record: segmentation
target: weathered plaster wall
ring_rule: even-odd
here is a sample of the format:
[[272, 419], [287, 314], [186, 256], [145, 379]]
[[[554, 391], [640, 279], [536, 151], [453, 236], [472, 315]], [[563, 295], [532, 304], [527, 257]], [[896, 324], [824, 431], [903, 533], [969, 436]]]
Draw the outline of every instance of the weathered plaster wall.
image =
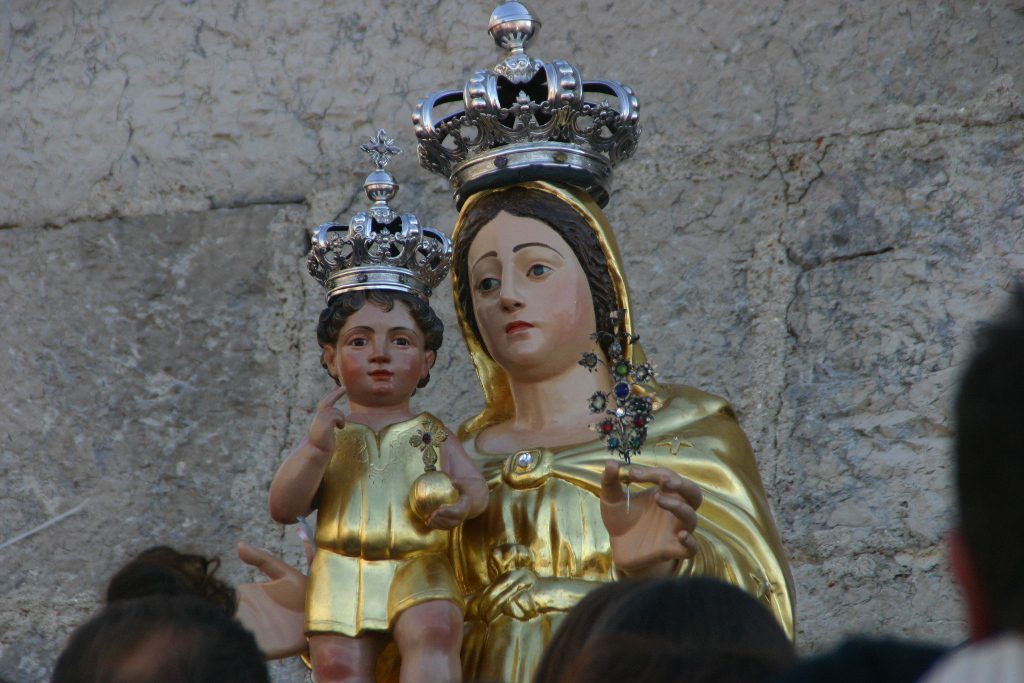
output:
[[[105, 579], [135, 551], [166, 542], [222, 556], [231, 580], [251, 575], [231, 555], [239, 537], [298, 557], [298, 542], [266, 518], [265, 489], [280, 459], [306, 428], [316, 398], [329, 386], [317, 364], [312, 332], [319, 297], [303, 270], [304, 230], [359, 208], [364, 162], [354, 145], [382, 125], [413, 151], [408, 115], [418, 97], [440, 87], [459, 87], [466, 74], [496, 59], [484, 27], [492, 6], [459, 3], [175, 2], [0, 2], [0, 317], [0, 618], [0, 679], [44, 681], [66, 634], [92, 612]], [[531, 53], [542, 58], [570, 57], [588, 78], [617, 77], [636, 88], [646, 131], [638, 155], [620, 170], [610, 212], [627, 262], [644, 342], [665, 377], [706, 387], [732, 399], [752, 440], [794, 569], [802, 648], [818, 650], [848, 632], [893, 633], [952, 642], [964, 634], [960, 606], [944, 566], [942, 535], [950, 521], [949, 452], [951, 391], [977, 321], [997, 309], [1012, 280], [1024, 273], [1024, 20], [1013, 3], [913, 2], [611, 3], [558, 0], [533, 6], [545, 26]], [[470, 415], [480, 396], [459, 340], [451, 333], [424, 401], [451, 425]], [[447, 230], [455, 217], [444, 182], [419, 170], [409, 152], [391, 165], [403, 186], [398, 205]], [[19, 541], [10, 540], [70, 510], [75, 513]], [[295, 667], [283, 666], [279, 680], [302, 680]], [[452, 321], [450, 303], [440, 297], [442, 317]]]

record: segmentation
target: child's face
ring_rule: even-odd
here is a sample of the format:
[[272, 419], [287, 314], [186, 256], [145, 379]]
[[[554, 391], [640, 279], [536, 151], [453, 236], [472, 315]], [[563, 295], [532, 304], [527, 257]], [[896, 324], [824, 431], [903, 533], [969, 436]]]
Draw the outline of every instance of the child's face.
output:
[[341, 330], [335, 345], [324, 350], [324, 360], [346, 388], [351, 403], [366, 406], [382, 407], [398, 405], [408, 401], [420, 381], [426, 377], [435, 360], [435, 353], [425, 349], [423, 334], [404, 303], [397, 301], [389, 312], [369, 302], [350, 316]]

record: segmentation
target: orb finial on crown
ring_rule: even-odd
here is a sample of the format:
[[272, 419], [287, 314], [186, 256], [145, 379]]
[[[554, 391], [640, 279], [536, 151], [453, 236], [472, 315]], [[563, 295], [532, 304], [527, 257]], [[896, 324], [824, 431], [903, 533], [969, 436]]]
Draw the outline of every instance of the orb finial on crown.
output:
[[394, 144], [394, 140], [389, 138], [384, 129], [379, 129], [376, 135], [367, 143], [362, 144], [360, 148], [369, 155], [377, 168], [367, 178], [363, 186], [367, 196], [374, 204], [371, 211], [380, 216], [379, 221], [388, 222], [393, 213], [388, 204], [397, 194], [400, 186], [394, 179], [392, 175], [384, 170], [392, 157], [401, 153], [401, 149]]
[[526, 6], [515, 0], [510, 0], [494, 9], [491, 15], [488, 30], [498, 47], [509, 51], [510, 55], [524, 53], [527, 43], [540, 31], [541, 23], [532, 16]]

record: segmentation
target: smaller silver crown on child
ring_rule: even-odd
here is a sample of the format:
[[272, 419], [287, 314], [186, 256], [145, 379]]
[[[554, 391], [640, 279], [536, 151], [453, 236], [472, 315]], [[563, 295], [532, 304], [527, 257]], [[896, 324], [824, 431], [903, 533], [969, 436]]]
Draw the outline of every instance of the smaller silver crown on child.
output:
[[385, 168], [391, 158], [401, 152], [382, 128], [369, 143], [361, 145], [361, 149], [370, 155], [377, 168], [367, 178], [363, 186], [367, 196], [373, 203], [368, 210], [355, 214], [347, 224], [327, 223], [319, 226], [312, 240], [312, 248], [307, 261], [309, 272], [325, 289], [328, 302], [344, 292], [377, 289], [389, 289], [411, 293], [426, 301], [434, 288], [444, 279], [450, 267], [451, 243], [447, 235], [437, 229], [421, 226], [415, 214], [398, 214], [388, 204], [397, 194], [399, 185]]
[[[463, 90], [437, 91], [420, 100], [412, 117], [419, 142], [418, 154], [421, 165], [431, 171], [449, 177], [457, 205], [479, 190], [531, 180], [551, 180], [575, 185], [587, 191], [601, 207], [608, 203], [613, 166], [633, 155], [640, 134], [638, 101], [631, 88], [612, 80], [584, 81], [578, 69], [564, 59], [545, 63], [530, 57], [524, 50], [542, 25], [521, 2], [511, 0], [497, 7], [490, 17], [489, 32], [497, 45], [508, 52], [502, 62], [492, 68], [479, 70], [470, 76]], [[461, 102], [465, 108], [452, 112], [450, 105]]]

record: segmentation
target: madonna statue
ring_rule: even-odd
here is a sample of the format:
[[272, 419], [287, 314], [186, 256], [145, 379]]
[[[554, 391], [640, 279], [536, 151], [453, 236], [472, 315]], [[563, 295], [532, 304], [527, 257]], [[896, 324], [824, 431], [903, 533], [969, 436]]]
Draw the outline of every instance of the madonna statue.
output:
[[[607, 362], [615, 310], [629, 336], [633, 334], [633, 316], [618, 246], [600, 206], [609, 198], [612, 165], [633, 153], [639, 133], [637, 100], [630, 89], [614, 81], [584, 82], [575, 68], [562, 60], [545, 64], [526, 55], [525, 47], [540, 25], [520, 2], [507, 2], [491, 16], [490, 34], [509, 54], [494, 68], [475, 72], [463, 91], [438, 92], [421, 101], [414, 116], [423, 166], [449, 177], [460, 211], [453, 233], [453, 289], [458, 320], [484, 394], [485, 406], [458, 434], [490, 485], [490, 502], [484, 514], [461, 525], [453, 536], [453, 563], [467, 596], [467, 633], [463, 648], [464, 680], [530, 681], [544, 647], [567, 610], [596, 585], [625, 576], [698, 575], [716, 577], [748, 590], [766, 604], [792, 638], [794, 631], [791, 578], [750, 446], [726, 400], [690, 387], [656, 383], [651, 377], [632, 390], [652, 400], [653, 414], [644, 445], [625, 467], [594, 432], [590, 398], [613, 387], [607, 371], [592, 372], [579, 361], [586, 354]], [[646, 362], [642, 348], [634, 340], [622, 352], [635, 367]], [[434, 121], [434, 110], [461, 99], [467, 109]], [[622, 482], [631, 482], [628, 500]]]
[[[464, 680], [529, 681], [545, 644], [567, 610], [597, 584], [624, 576], [700, 575], [717, 577], [749, 590], [764, 601], [792, 637], [793, 615], [790, 577], [751, 450], [730, 406], [722, 399], [690, 387], [649, 383], [641, 389], [655, 401], [646, 445], [628, 468], [628, 480], [637, 482], [627, 506], [617, 465], [593, 430], [588, 398], [612, 387], [608, 373], [591, 373], [579, 363], [582, 352], [608, 353], [593, 337], [615, 309], [624, 310], [626, 330], [632, 331], [631, 310], [617, 246], [600, 209], [586, 193], [544, 182], [532, 182], [472, 195], [462, 208], [454, 235], [454, 288], [458, 318], [484, 391], [485, 409], [460, 430], [467, 452], [476, 460], [490, 486], [490, 502], [484, 514], [463, 524], [454, 535], [454, 563], [469, 597], [463, 658]], [[644, 361], [639, 343], [628, 349], [634, 365]]]

